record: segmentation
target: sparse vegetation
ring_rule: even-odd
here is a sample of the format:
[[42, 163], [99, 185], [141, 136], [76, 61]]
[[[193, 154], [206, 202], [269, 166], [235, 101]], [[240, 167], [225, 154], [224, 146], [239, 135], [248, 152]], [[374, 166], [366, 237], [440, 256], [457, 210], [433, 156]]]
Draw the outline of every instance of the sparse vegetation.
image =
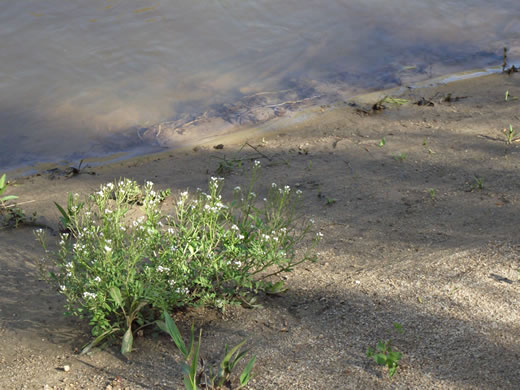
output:
[[[390, 378], [393, 377], [397, 370], [400, 361], [402, 357], [402, 353], [393, 349], [391, 345], [391, 339], [385, 341], [381, 340], [377, 343], [375, 349], [371, 347], [368, 348], [366, 353], [367, 357], [374, 359], [377, 364], [383, 366], [387, 366], [388, 370], [388, 374]], [[403, 331], [402, 326], [398, 323], [394, 323], [394, 328], [397, 332], [402, 333]]]
[[[111, 335], [122, 335], [121, 353], [128, 354], [132, 349], [133, 335], [136, 330], [153, 324], [158, 312], [193, 305], [213, 306], [223, 311], [228, 304], [254, 304], [254, 294], [260, 291], [283, 291], [283, 283], [279, 276], [292, 270], [301, 263], [315, 260], [314, 249], [321, 237], [320, 232], [312, 234], [312, 223], [301, 219], [297, 214], [302, 192], [272, 184], [265, 199], [259, 206], [254, 190], [261, 163], [257, 161], [253, 164], [251, 181], [245, 192], [239, 187], [234, 188], [234, 200], [226, 205], [222, 200], [221, 192], [224, 179], [214, 177], [209, 181], [208, 194], [199, 189], [192, 196], [186, 190], [174, 201], [172, 214], [162, 211], [166, 193], [157, 191], [151, 181], [142, 186], [128, 179], [102, 186], [100, 190], [83, 199], [79, 194], [70, 194], [66, 210], [59, 206], [63, 228], [56, 253], [47, 250], [47, 258], [41, 265], [45, 275], [67, 299], [67, 313], [89, 319], [94, 339], [84, 350], [85, 352]], [[302, 256], [297, 256], [296, 251], [303, 242], [312, 242]], [[44, 248], [47, 249], [44, 231], [39, 229], [36, 234]]]
[[[187, 347], [175, 323], [168, 313], [164, 312], [164, 321], [156, 321], [161, 329], [169, 334], [179, 352], [184, 360], [182, 364], [182, 369], [184, 373], [184, 384], [186, 390], [195, 390], [201, 386], [207, 389], [214, 390], [221, 389], [225, 386], [231, 389], [233, 370], [242, 359], [248, 354], [249, 350], [241, 351], [241, 349], [247, 340], [245, 340], [229, 350], [227, 343], [224, 349], [224, 356], [217, 367], [210, 367], [209, 370], [203, 365], [199, 366], [200, 347], [202, 336], [202, 330], [199, 331], [198, 339], [195, 343], [195, 329], [192, 325], [189, 343]], [[239, 377], [239, 388], [245, 387], [251, 378], [251, 373], [257, 357], [253, 356], [246, 365]]]

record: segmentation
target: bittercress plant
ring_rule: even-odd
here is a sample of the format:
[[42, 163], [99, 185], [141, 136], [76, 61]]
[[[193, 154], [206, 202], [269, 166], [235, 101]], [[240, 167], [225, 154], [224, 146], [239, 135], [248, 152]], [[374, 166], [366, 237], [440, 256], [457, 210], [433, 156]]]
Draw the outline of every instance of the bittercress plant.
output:
[[[283, 283], [280, 276], [303, 262], [315, 260], [315, 249], [322, 233], [312, 231], [312, 221], [304, 220], [297, 212], [301, 207], [301, 192], [273, 183], [262, 200], [257, 199], [255, 191], [260, 164], [255, 162], [252, 168], [252, 178], [246, 189], [234, 188], [232, 201], [226, 203], [222, 198], [223, 179], [214, 177], [209, 180], [207, 193], [199, 189], [191, 193], [187, 190], [175, 197], [169, 210], [166, 200], [171, 192], [156, 190], [153, 183], [147, 182], [142, 186], [131, 180], [125, 179], [101, 186], [100, 190], [86, 197], [70, 193], [66, 209], [59, 207], [65, 232], [60, 234], [57, 250], [52, 251], [47, 248], [45, 233], [41, 228], [35, 233], [48, 254], [42, 262], [42, 271], [66, 299], [67, 314], [89, 318], [94, 339], [84, 350], [85, 352], [111, 335], [123, 335], [121, 352], [125, 355], [132, 350], [133, 335], [137, 330], [154, 323], [160, 313], [187, 306], [203, 305], [217, 307], [223, 311], [228, 304], [251, 303], [255, 292], [283, 292]], [[306, 246], [304, 253], [298, 256], [296, 251]]]

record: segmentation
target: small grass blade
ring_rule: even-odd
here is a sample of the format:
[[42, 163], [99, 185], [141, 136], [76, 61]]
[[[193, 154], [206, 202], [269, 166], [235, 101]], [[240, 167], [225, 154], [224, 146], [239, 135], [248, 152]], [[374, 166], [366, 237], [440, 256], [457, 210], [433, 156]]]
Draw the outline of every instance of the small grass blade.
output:
[[240, 376], [240, 383], [241, 387], [246, 386], [249, 381], [251, 378], [251, 372], [254, 366], [256, 360], [256, 356], [253, 356], [251, 360], [248, 363], [242, 372]]

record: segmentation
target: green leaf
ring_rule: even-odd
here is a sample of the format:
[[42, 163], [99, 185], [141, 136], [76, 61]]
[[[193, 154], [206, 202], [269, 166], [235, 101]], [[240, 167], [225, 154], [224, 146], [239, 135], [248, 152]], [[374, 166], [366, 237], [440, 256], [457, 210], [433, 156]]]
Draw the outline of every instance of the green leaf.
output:
[[395, 373], [397, 369], [397, 366], [392, 366], [394, 367], [390, 367], [388, 373], [390, 378], [393, 377], [393, 376]]
[[0, 195], [7, 186], [5, 184], [6, 178], [6, 174], [3, 174], [0, 178]]
[[194, 385], [190, 382], [190, 378], [187, 376], [184, 377], [184, 381], [185, 389], [188, 390], [196, 390], [196, 385]]
[[117, 305], [123, 308], [122, 298], [121, 293], [119, 288], [115, 287], [111, 287], [109, 291], [110, 295]]
[[93, 348], [106, 338], [108, 336], [113, 333], [114, 333], [120, 329], [118, 328], [114, 328], [109, 330], [108, 330], [103, 333], [95, 338], [95, 339], [84, 347], [80, 353], [80, 355], [83, 355], [89, 352]]
[[125, 356], [131, 352], [133, 343], [133, 336], [131, 328], [129, 327], [125, 333], [122, 340], [121, 351], [121, 353]]
[[6, 196], [2, 198], [0, 198], [0, 201], [6, 201], [16, 199], [19, 197], [12, 195], [8, 195], [10, 196]]
[[161, 327], [160, 323], [156, 322], [162, 330], [164, 330], [170, 335], [176, 346], [179, 351], [180, 351], [184, 358], [188, 358], [189, 353], [186, 349], [186, 347], [181, 335], [175, 323], [170, 316], [166, 311], [164, 311], [165, 325], [165, 329]]
[[256, 360], [256, 356], [253, 356], [251, 360], [248, 363], [242, 372], [240, 376], [240, 383], [241, 387], [246, 386], [249, 381], [251, 378], [251, 372], [254, 366]]
[[387, 356], [384, 354], [378, 354], [374, 355], [374, 360], [375, 360], [377, 364], [382, 365], [386, 365], [387, 360]]
[[194, 347], [190, 354], [192, 354], [191, 360], [190, 375], [190, 381], [194, 386], [195, 390], [196, 388], [196, 380], [195, 380], [197, 372], [197, 367], [199, 356], [199, 351], [201, 340], [202, 332], [202, 328], [199, 332], [199, 338], [197, 343]]
[[385, 351], [387, 348], [387, 344], [382, 341], [379, 341], [376, 346], [377, 350], [380, 351]]
[[399, 352], [395, 352], [393, 351], [388, 353], [388, 359], [396, 362], [400, 360], [402, 358], [402, 354]]
[[[222, 361], [220, 365], [221, 368], [225, 369], [229, 364], [234, 354], [245, 344], [246, 340], [243, 340], [242, 342], [237, 345], [226, 354]], [[236, 361], [235, 359], [235, 364], [242, 356], [238, 355], [241, 357], [239, 359], [238, 356]]]
[[403, 333], [403, 329], [402, 325], [396, 322], [394, 322], [393, 325], [396, 330], [400, 333]]
[[70, 220], [70, 218], [67, 212], [56, 202], [54, 202], [59, 211], [62, 215], [62, 222], [65, 228], [69, 224]]

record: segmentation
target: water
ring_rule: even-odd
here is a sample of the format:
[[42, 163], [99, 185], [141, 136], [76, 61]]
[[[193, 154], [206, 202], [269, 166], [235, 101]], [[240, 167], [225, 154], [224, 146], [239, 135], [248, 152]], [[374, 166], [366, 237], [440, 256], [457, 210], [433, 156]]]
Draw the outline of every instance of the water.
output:
[[[133, 0], [3, 0], [0, 12], [0, 170], [45, 161], [76, 161], [87, 156], [101, 156], [120, 151], [145, 151], [156, 144], [144, 130], [169, 120], [171, 130], [182, 126], [182, 136], [200, 137], [226, 123], [245, 124], [280, 113], [271, 111], [242, 123], [245, 111], [290, 100], [313, 98], [341, 99], [364, 91], [402, 84], [467, 69], [501, 64], [502, 47], [509, 46], [512, 57], [520, 57], [520, 2], [506, 0], [490, 1], [346, 0], [179, 0], [172, 2]], [[205, 126], [184, 126], [201, 116], [219, 119], [205, 122]]]

